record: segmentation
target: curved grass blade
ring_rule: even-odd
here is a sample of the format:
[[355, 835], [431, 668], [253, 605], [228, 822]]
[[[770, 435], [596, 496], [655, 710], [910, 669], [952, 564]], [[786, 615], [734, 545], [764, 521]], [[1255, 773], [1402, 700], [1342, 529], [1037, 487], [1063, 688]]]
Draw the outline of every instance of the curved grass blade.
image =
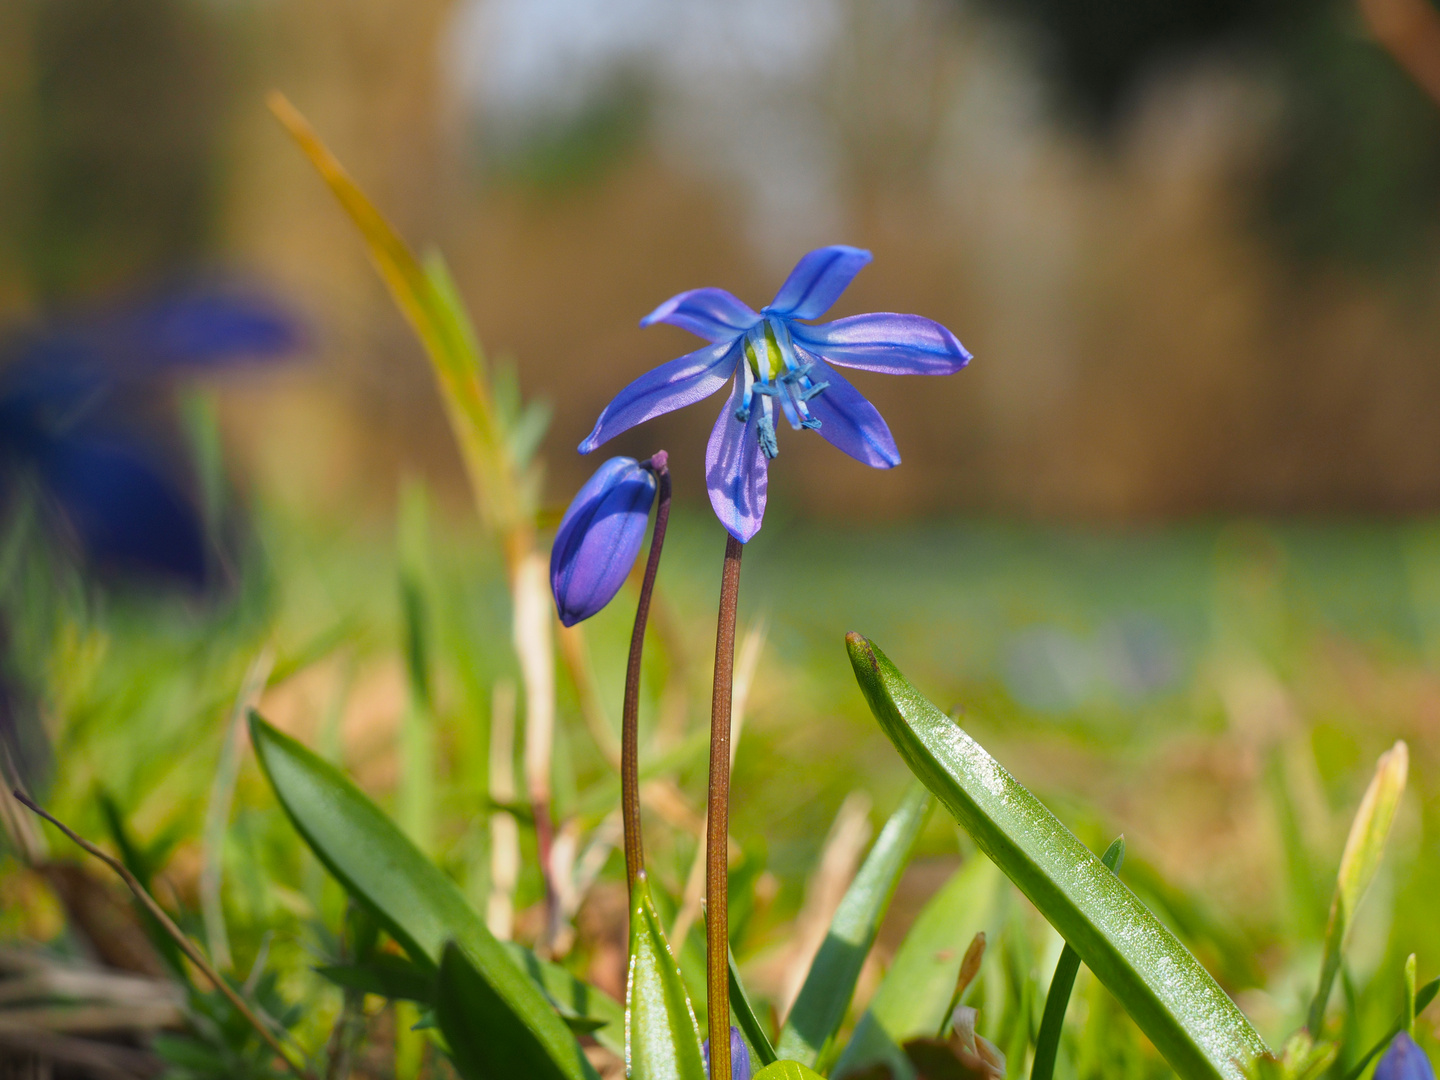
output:
[[1318, 1037], [1323, 1025], [1324, 1014], [1341, 961], [1353, 917], [1379, 866], [1406, 782], [1408, 767], [1408, 747], [1403, 741], [1397, 741], [1391, 749], [1380, 756], [1376, 770], [1353, 820], [1342, 857], [1326, 928], [1320, 981], [1308, 1013], [1307, 1029]]
[[630, 952], [626, 1010], [626, 1068], [628, 1080], [707, 1080], [698, 1025], [678, 966], [672, 955], [650, 895], [646, 876], [641, 870], [633, 890], [630, 926]]
[[758, 1058], [761, 1065], [768, 1065], [777, 1060], [775, 1051], [744, 988], [732, 953], [729, 957], [729, 983], [731, 1007], [739, 1028], [749, 1047]]
[[780, 1060], [764, 1068], [754, 1076], [752, 1080], [822, 1080], [819, 1074], [810, 1068], [800, 1063], [786, 1060]]
[[1440, 976], [1419, 988], [1414, 995], [1413, 1008], [1405, 1011], [1392, 1027], [1344, 1076], [1344, 1080], [1358, 1080], [1372, 1060], [1383, 1051], [1400, 1031], [1404, 1029], [1407, 1020], [1411, 1015], [1423, 1012], [1435, 998], [1440, 989]]
[[[571, 1032], [539, 987], [516, 965], [503, 945], [492, 935], [452, 881], [438, 870], [374, 803], [340, 771], [251, 712], [250, 737], [267, 778], [296, 830], [349, 894], [367, 908], [416, 963], [430, 971], [439, 969], [448, 942], [460, 948], [475, 977], [450, 962], [456, 993], [487, 996], [488, 1038], [512, 1044], [534, 1067], [523, 1075], [552, 1080], [595, 1080], [596, 1075]], [[483, 992], [473, 988], [476, 978], [486, 987]]]
[[778, 1058], [816, 1067], [843, 1021], [860, 972], [916, 838], [934, 806], [934, 798], [918, 783], [908, 792], [900, 807], [891, 815], [842, 900], [783, 1027], [775, 1051]]
[[[1055, 969], [1047, 996], [1041, 1024], [1037, 1038], [1030, 1080], [1051, 1080], [1056, 1060], [1067, 1007], [1080, 964], [1080, 957], [1070, 945], [1066, 944], [1063, 948]], [[1124, 858], [1125, 845], [1123, 836], [1114, 840], [1101, 857], [1102, 863], [1117, 875]]]
[[993, 929], [1001, 874], [988, 858], [973, 858], [953, 874], [944, 886], [928, 901], [899, 948], [890, 967], [835, 1066], [833, 1076], [842, 1076], [877, 1063], [885, 1063], [900, 1080], [914, 1072], [899, 1045], [918, 1036], [933, 1035], [941, 1025], [962, 964], [965, 942], [979, 932]]
[[882, 653], [861, 635], [851, 633], [846, 641], [858, 682], [876, 718], [913, 772], [934, 792], [976, 842], [1055, 927], [1184, 1080], [1240, 1080], [1248, 1064], [1267, 1047], [1238, 1008], [1170, 931], [1052, 814], [951, 719], [921, 696]]
[[591, 1035], [603, 1046], [622, 1058], [624, 1054], [624, 1008], [608, 994], [578, 978], [560, 964], [541, 959], [534, 952], [517, 942], [502, 942], [512, 959], [538, 985], [572, 1031]]

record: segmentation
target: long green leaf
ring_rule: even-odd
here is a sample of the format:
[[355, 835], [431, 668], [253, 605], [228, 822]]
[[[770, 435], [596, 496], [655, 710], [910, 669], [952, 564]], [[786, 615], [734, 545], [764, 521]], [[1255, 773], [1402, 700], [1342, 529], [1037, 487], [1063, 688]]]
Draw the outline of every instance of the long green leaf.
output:
[[978, 844], [1056, 928], [1184, 1080], [1240, 1080], [1248, 1063], [1267, 1047], [1238, 1008], [1173, 934], [1052, 814], [949, 717], [921, 696], [878, 648], [853, 632], [846, 641], [858, 682], [876, 718], [913, 772], [933, 791]]
[[[250, 735], [262, 767], [291, 822], [324, 865], [356, 900], [365, 905], [417, 964], [437, 970], [448, 941], [456, 944], [496, 1004], [487, 1013], [488, 1037], [513, 1045], [535, 1068], [524, 1075], [555, 1080], [594, 1080], [596, 1075], [574, 1037], [540, 988], [516, 965], [503, 945], [495, 939], [452, 881], [438, 870], [378, 807], [335, 767], [251, 713]], [[458, 989], [470, 993], [474, 988], [465, 971], [452, 972]]]
[[1406, 782], [1408, 769], [1408, 747], [1403, 741], [1398, 741], [1378, 759], [1375, 773], [1353, 820], [1337, 876], [1336, 887], [1327, 923], [1319, 984], [1309, 1010], [1307, 1029], [1318, 1038], [1335, 977], [1338, 972], [1354, 915], [1379, 866]]
[[630, 955], [626, 1010], [626, 1063], [628, 1080], [707, 1080], [698, 1025], [678, 967], [668, 945], [642, 871], [633, 890], [630, 926]]
[[934, 805], [934, 800], [922, 785], [915, 785], [887, 822], [841, 902], [781, 1032], [775, 1050], [777, 1057], [815, 1067], [842, 1023], [857, 980], [915, 840]]

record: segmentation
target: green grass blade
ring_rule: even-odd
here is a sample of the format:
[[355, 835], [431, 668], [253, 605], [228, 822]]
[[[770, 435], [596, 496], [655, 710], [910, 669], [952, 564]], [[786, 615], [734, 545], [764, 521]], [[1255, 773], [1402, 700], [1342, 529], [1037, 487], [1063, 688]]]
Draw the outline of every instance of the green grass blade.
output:
[[642, 872], [633, 890], [630, 926], [630, 968], [626, 1007], [626, 1063], [628, 1080], [706, 1080], [699, 1030], [677, 963], [671, 953], [649, 892], [648, 882]]
[[911, 769], [935, 793], [976, 842], [1056, 928], [1184, 1080], [1240, 1080], [1249, 1062], [1267, 1048], [1243, 1014], [1174, 935], [1057, 819], [950, 718], [916, 692], [883, 653], [858, 634], [846, 639], [858, 682], [875, 716]]
[[439, 967], [448, 942], [460, 947], [467, 963], [451, 962], [455, 990], [466, 998], [479, 995], [485, 999], [489, 1038], [514, 1045], [536, 1071], [518, 1074], [560, 1080], [594, 1080], [596, 1075], [571, 1032], [541, 990], [512, 960], [504, 945], [495, 939], [452, 881], [438, 870], [373, 802], [340, 771], [251, 712], [250, 737], [267, 778], [296, 830], [351, 896], [366, 907], [417, 963], [433, 971]]
[[900, 946], [891, 965], [832, 1072], [838, 1076], [881, 1061], [893, 1069], [910, 1067], [899, 1045], [912, 1038], [933, 1035], [939, 1027], [955, 986], [967, 944], [977, 932], [990, 929], [997, 912], [1001, 875], [989, 858], [974, 857], [958, 870], [926, 904]]
[[775, 1045], [777, 1057], [815, 1067], [842, 1023], [858, 977], [915, 840], [934, 805], [934, 800], [922, 786], [916, 784], [887, 822], [841, 902]]
[[[1080, 964], [1080, 956], [1067, 944], [1062, 949], [1050, 986], [1037, 1039], [1030, 1080], [1051, 1080], [1069, 1000]], [[1124, 838], [1119, 836], [1108, 848], [1100, 859], [1108, 869], [1117, 874], [1124, 858]]]
[[1320, 981], [1307, 1018], [1307, 1029], [1318, 1037], [1322, 1028], [1325, 1010], [1342, 958], [1353, 917], [1379, 866], [1406, 782], [1408, 767], [1408, 749], [1404, 741], [1398, 741], [1378, 759], [1375, 773], [1353, 820], [1342, 857], [1326, 929]]
[[732, 953], [729, 958], [729, 983], [731, 1006], [738, 1026], [751, 1049], [755, 1052], [761, 1066], [770, 1064], [777, 1060], [777, 1055], [741, 981]]

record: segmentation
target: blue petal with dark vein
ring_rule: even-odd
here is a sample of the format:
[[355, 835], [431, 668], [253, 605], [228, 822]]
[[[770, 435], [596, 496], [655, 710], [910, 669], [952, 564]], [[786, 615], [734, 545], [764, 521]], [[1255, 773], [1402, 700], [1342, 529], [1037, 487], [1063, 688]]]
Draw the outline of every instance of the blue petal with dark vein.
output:
[[862, 268], [873, 259], [869, 251], [845, 245], [834, 245], [812, 251], [803, 256], [780, 289], [772, 303], [763, 309], [762, 313], [790, 319], [816, 319], [830, 308]]

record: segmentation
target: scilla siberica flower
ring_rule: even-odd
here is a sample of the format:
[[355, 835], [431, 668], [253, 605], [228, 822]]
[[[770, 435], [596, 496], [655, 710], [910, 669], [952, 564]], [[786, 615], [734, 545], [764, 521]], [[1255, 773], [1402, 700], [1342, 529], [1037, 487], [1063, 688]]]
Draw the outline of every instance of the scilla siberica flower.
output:
[[551, 568], [552, 589], [563, 625], [571, 626], [597, 613], [613, 598], [623, 584], [639, 552], [657, 487], [655, 475], [631, 457], [615, 457], [605, 462], [577, 493], [564, 515], [552, 549]]
[[665, 321], [711, 341], [709, 346], [657, 367], [630, 384], [607, 406], [578, 450], [586, 454], [633, 425], [709, 397], [734, 377], [730, 398], [712, 431], [706, 454], [707, 486], [714, 511], [732, 536], [745, 543], [760, 529], [766, 502], [768, 460], [777, 456], [776, 423], [780, 415], [795, 429], [810, 428], [852, 457], [875, 468], [893, 468], [901, 460], [888, 426], [872, 405], [835, 369], [835, 365], [893, 374], [947, 375], [963, 368], [971, 357], [951, 332], [939, 323], [914, 315], [883, 313], [859, 315], [824, 323], [809, 323], [826, 312], [872, 256], [868, 251], [841, 245], [811, 251], [800, 260], [771, 303], [758, 314], [724, 289], [705, 287], [672, 297], [641, 321], [642, 327]]
[[1435, 1073], [1427, 1057], [1408, 1033], [1402, 1031], [1396, 1035], [1387, 1051], [1374, 1071], [1374, 1080], [1435, 1080]]

